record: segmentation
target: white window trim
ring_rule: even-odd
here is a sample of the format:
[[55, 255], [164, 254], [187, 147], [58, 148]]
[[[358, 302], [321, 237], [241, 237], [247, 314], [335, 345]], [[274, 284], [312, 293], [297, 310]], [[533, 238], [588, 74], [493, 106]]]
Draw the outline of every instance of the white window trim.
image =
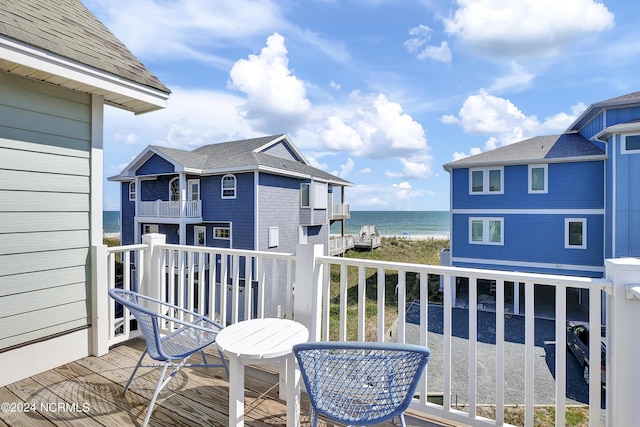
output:
[[[201, 198], [201, 191], [200, 180], [198, 179], [189, 179], [188, 182], [188, 200], [191, 201], [199, 201]], [[193, 185], [197, 183], [197, 199], [193, 199]]]
[[[587, 218], [565, 218], [565, 249], [587, 249]], [[582, 222], [582, 245], [569, 245], [569, 224], [572, 222]]]
[[[548, 164], [535, 164], [528, 166], [528, 194], [548, 194]], [[544, 190], [533, 190], [532, 187], [533, 183], [532, 182], [532, 169], [538, 169], [543, 167], [544, 173]]]
[[[237, 195], [237, 179], [235, 175], [232, 174], [228, 174], [223, 176], [220, 183], [221, 187], [221, 198], [224, 199], [236, 199]], [[225, 189], [224, 186], [225, 178], [232, 178], [234, 186], [233, 187], [233, 195], [231, 196], [225, 196], [224, 193]]]
[[[229, 226], [224, 227], [220, 226], [215, 226], [217, 227], [213, 227], [213, 238], [219, 240], [231, 240], [231, 227]], [[218, 229], [228, 230], [229, 237], [217, 237], [216, 234], [217, 230], [220, 230]]]
[[621, 154], [640, 154], [640, 149], [636, 150], [627, 150], [626, 147], [626, 138], [629, 136], [640, 136], [640, 134], [623, 134], [622, 137], [621, 150]]
[[204, 242], [202, 246], [206, 246], [207, 237], [206, 230], [206, 226], [194, 226], [194, 240], [193, 245], [196, 246], [201, 246], [199, 245], [198, 244], [198, 235], [201, 231], [204, 235]]
[[[303, 208], [311, 208], [311, 204], [313, 195], [312, 196], [311, 189], [311, 183], [301, 183], [300, 186], [300, 207]], [[303, 203], [303, 199], [302, 194], [303, 196], [303, 190], [302, 190], [305, 185], [308, 189], [309, 201], [308, 199], [309, 204], [308, 205], [304, 205]]]
[[[504, 167], [488, 167], [484, 168], [475, 168], [469, 169], [469, 195], [493, 195], [504, 194]], [[490, 171], [495, 170], [500, 170], [500, 191], [489, 191], [489, 181]], [[479, 192], [473, 192], [473, 172], [477, 171], [482, 171], [483, 175], [483, 191]]]
[[268, 248], [274, 248], [279, 246], [279, 229], [276, 225], [276, 227], [268, 227]]
[[[177, 177], [170, 180], [168, 185], [169, 201], [180, 201], [181, 197], [180, 196], [181, 189], [180, 191], [180, 182], [179, 177]], [[171, 188], [172, 190], [172, 185], [174, 182], [178, 182], [178, 187], [177, 200], [173, 200], [172, 197], [172, 193]]]
[[[468, 224], [468, 238], [469, 244], [480, 245], [491, 245], [504, 246], [504, 218], [500, 217], [470, 217]], [[500, 222], [500, 242], [489, 242], [489, 225], [491, 221], [496, 221]], [[483, 224], [483, 241], [474, 241], [472, 233], [472, 225], [474, 221], [481, 221]]]
[[[128, 190], [129, 194], [129, 201], [135, 201], [136, 199], [136, 182], [134, 181], [135, 182], [131, 182], [130, 181]], [[132, 188], [133, 186], [133, 190], [132, 192]]]

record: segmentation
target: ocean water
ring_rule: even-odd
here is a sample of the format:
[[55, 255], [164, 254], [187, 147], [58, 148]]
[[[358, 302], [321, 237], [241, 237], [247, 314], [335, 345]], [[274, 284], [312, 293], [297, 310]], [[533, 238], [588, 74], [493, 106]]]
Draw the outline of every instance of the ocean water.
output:
[[[376, 225], [380, 234], [386, 236], [431, 237], [450, 238], [450, 216], [448, 211], [351, 211], [351, 218], [345, 221], [345, 234], [358, 234], [363, 225]], [[105, 233], [120, 233], [120, 211], [103, 211], [103, 227]], [[335, 223], [330, 230], [332, 234], [340, 234], [340, 223]]]
[[[387, 236], [427, 237], [446, 238], [450, 238], [450, 215], [449, 211], [351, 211], [351, 218], [347, 219], [345, 223], [345, 235], [358, 234], [362, 226], [367, 225], [375, 225], [381, 235]], [[340, 223], [335, 223], [330, 230], [332, 234], [340, 234]]]
[[121, 230], [120, 225], [120, 211], [103, 211], [103, 229], [104, 233], [120, 233]]

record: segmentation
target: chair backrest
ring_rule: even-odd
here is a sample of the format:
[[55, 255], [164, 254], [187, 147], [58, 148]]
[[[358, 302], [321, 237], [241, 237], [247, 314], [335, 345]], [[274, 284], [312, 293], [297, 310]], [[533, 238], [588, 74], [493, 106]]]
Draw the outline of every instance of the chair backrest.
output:
[[148, 355], [155, 360], [164, 361], [168, 359], [162, 350], [160, 344], [160, 334], [157, 314], [147, 308], [140, 305], [139, 300], [140, 294], [133, 291], [129, 291], [121, 289], [110, 289], [109, 294], [114, 300], [127, 308], [136, 319], [139, 327], [146, 340]]
[[295, 345], [293, 350], [299, 364], [302, 375], [311, 403], [317, 412], [321, 413], [336, 421], [348, 424], [369, 425], [378, 423], [400, 415], [408, 408], [430, 355], [430, 350], [425, 347], [411, 344], [348, 342], [318, 342]]

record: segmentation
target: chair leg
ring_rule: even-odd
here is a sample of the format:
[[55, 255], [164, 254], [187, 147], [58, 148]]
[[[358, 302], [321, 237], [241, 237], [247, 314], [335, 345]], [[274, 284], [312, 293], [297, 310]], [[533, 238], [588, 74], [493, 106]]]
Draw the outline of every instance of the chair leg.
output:
[[138, 369], [141, 365], [142, 361], [146, 355], [147, 353], [147, 349], [146, 347], [142, 354], [138, 361], [138, 362], [131, 375], [123, 390], [123, 394], [125, 394], [133, 379]]
[[149, 422], [151, 414], [153, 411], [156, 400], [160, 392], [168, 382], [176, 371], [174, 373], [170, 374], [168, 380], [164, 381], [165, 375], [170, 363], [166, 362], [163, 367], [162, 372], [160, 375], [154, 394], [150, 402], [149, 407], [147, 411], [146, 417], [143, 424], [143, 427], [147, 426]]
[[401, 422], [401, 426], [404, 427], [406, 427], [406, 422], [404, 417], [404, 413], [401, 413], [399, 416]]

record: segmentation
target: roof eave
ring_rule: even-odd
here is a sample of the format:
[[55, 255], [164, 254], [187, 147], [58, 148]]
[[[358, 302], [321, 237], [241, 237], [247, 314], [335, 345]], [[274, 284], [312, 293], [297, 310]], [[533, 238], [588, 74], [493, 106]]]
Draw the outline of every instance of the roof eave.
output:
[[166, 108], [170, 93], [134, 82], [71, 60], [56, 54], [34, 47], [0, 35], [0, 69], [23, 77], [45, 82], [78, 91], [102, 96], [107, 104], [139, 114]]
[[554, 163], [567, 163], [583, 161], [592, 161], [605, 160], [609, 157], [605, 154], [599, 155], [576, 156], [553, 158], [529, 159], [531, 160], [516, 159], [508, 161], [498, 162], [474, 162], [464, 163], [457, 165], [450, 163], [443, 165], [445, 171], [450, 172], [454, 169], [465, 169], [489, 167], [514, 166], [517, 165], [545, 164]]

